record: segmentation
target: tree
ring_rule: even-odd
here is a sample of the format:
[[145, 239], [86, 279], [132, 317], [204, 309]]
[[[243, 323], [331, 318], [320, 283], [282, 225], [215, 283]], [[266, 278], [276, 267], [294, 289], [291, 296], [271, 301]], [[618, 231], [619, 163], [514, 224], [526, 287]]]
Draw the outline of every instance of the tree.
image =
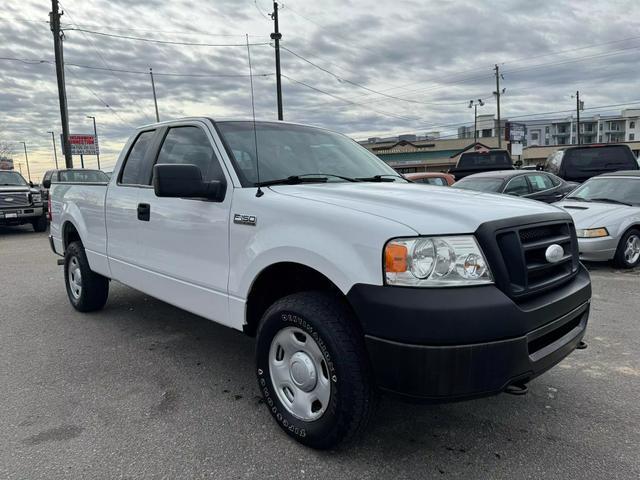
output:
[[0, 141], [0, 157], [5, 157], [12, 158], [12, 157], [15, 153], [14, 147], [8, 142], [4, 141]]

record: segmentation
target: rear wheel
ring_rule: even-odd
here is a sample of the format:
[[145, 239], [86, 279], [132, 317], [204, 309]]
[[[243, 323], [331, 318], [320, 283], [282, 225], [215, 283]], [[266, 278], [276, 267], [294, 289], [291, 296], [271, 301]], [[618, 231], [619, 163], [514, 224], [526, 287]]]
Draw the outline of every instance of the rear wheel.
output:
[[75, 309], [82, 312], [89, 312], [102, 309], [106, 303], [108, 297], [109, 287], [109, 280], [105, 277], [96, 273], [91, 270], [83, 247], [80, 242], [72, 242], [65, 251], [65, 257], [64, 268], [66, 288], [70, 302]]
[[48, 225], [48, 221], [46, 215], [43, 215], [32, 221], [32, 225], [35, 232], [45, 232], [47, 228]]
[[372, 404], [375, 396], [362, 334], [358, 330], [351, 313], [336, 297], [320, 292], [305, 292], [291, 295], [279, 300], [267, 310], [262, 319], [257, 337], [257, 370], [259, 386], [267, 406], [278, 424], [286, 433], [305, 445], [320, 449], [330, 448], [357, 435], [367, 426], [372, 409]]
[[632, 229], [625, 233], [621, 239], [614, 258], [614, 265], [619, 268], [632, 268], [637, 266], [640, 262], [640, 230]]

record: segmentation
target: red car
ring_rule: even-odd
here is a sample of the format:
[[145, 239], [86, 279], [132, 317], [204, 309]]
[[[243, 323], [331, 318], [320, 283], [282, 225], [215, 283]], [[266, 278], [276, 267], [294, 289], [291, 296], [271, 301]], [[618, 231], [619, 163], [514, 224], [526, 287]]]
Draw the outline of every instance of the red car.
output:
[[451, 186], [455, 181], [454, 176], [446, 173], [434, 172], [420, 172], [418, 173], [413, 173], [405, 174], [404, 177], [413, 182], [439, 186]]

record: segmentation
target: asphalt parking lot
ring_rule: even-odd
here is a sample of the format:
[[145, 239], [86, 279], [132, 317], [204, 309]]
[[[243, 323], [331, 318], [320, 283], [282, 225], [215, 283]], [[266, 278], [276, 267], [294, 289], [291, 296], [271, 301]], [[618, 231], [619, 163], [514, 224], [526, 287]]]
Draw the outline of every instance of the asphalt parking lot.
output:
[[530, 384], [530, 394], [520, 397], [506, 395], [456, 404], [429, 406], [411, 405], [384, 398], [368, 434], [357, 443], [331, 452], [316, 452], [293, 442], [281, 432], [261, 403], [253, 371], [253, 339], [181, 311], [114, 282], [108, 304], [102, 312], [86, 315], [75, 312], [67, 301], [62, 274], [44, 234], [34, 234], [30, 227], [0, 230], [0, 479], [110, 478], [442, 478], [495, 479], [500, 478], [625, 479], [640, 478], [640, 271], [618, 273], [607, 266], [591, 266], [594, 296], [586, 350], [577, 351], [558, 366]]

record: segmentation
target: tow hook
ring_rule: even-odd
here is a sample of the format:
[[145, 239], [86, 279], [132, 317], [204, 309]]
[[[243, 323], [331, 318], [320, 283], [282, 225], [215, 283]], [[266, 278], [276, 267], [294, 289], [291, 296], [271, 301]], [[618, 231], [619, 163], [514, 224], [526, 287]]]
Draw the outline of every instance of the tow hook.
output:
[[527, 394], [528, 392], [528, 387], [526, 384], [522, 383], [517, 383], [515, 384], [511, 384], [506, 387], [505, 392], [505, 393], [518, 396]]
[[587, 349], [588, 345], [586, 342], [582, 341], [580, 341], [576, 348], [576, 349], [581, 350]]

